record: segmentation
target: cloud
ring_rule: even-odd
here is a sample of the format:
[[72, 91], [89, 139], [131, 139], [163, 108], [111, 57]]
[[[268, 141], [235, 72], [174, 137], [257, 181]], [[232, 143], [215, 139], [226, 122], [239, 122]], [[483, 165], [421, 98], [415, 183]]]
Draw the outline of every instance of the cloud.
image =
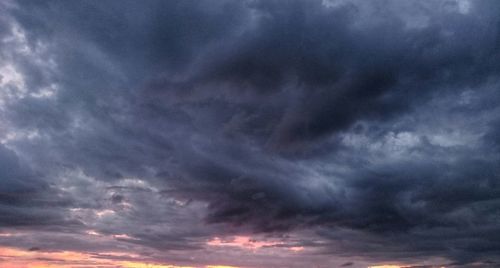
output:
[[[1, 5], [1, 41], [0, 146], [0, 225], [7, 231], [54, 232], [51, 245], [32, 245], [24, 240], [16, 243], [24, 248], [90, 250], [93, 238], [99, 250], [134, 248], [160, 261], [170, 258], [182, 264], [207, 264], [225, 256], [205, 243], [218, 237], [277, 236], [287, 245], [304, 248], [302, 262], [357, 267], [367, 262], [397, 261], [420, 264], [424, 259], [439, 258], [439, 263], [498, 262], [497, 225], [499, 157], [498, 74], [500, 58], [498, 4], [492, 1], [413, 1], [402, 3], [398, 1], [182, 1], [115, 2], [9, 1]], [[228, 265], [267, 266], [255, 260], [228, 262]], [[298, 236], [288, 245], [286, 235]], [[213, 259], [202, 255], [205, 251], [215, 254]], [[238, 249], [230, 257], [243, 255]], [[263, 252], [262, 259], [274, 263]], [[76, 237], [64, 236], [70, 230]], [[347, 258], [332, 261], [333, 256]], [[288, 261], [282, 267], [293, 267]]]

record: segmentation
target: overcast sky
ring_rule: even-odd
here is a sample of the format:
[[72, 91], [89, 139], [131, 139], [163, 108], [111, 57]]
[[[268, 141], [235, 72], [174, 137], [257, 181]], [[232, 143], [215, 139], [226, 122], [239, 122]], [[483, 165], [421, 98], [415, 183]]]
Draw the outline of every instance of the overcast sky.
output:
[[500, 1], [462, 0], [324, 0], [290, 1], [286, 0], [112, 1], [7, 1], [0, 1], [0, 266], [9, 268], [46, 267], [239, 267], [244, 268], [363, 267], [381, 265], [432, 267], [500, 267]]

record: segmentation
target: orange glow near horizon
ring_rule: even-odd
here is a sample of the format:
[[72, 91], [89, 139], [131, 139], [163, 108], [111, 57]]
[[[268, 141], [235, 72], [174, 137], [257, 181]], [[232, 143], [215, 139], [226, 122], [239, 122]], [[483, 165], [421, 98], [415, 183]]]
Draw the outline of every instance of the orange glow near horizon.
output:
[[[0, 268], [93, 268], [97, 267], [104, 268], [240, 268], [236, 266], [222, 265], [182, 266], [157, 262], [144, 259], [139, 255], [127, 252], [112, 252], [90, 253], [71, 251], [48, 252], [40, 251], [33, 251], [15, 248], [0, 246]], [[247, 237], [240, 237], [233, 240], [223, 241], [219, 239], [211, 243], [226, 245], [226, 244], [235, 245], [242, 245], [242, 247], [251, 249], [276, 244], [269, 242], [257, 242]], [[408, 266], [394, 265], [377, 265], [373, 266], [369, 266], [366, 268], [403, 268]], [[289, 248], [289, 250], [303, 250], [301, 249], [293, 249]], [[255, 243], [250, 245], [244, 245], [248, 243]]]
[[[235, 236], [230, 239], [224, 240], [218, 237], [213, 238], [207, 242], [207, 245], [212, 246], [228, 246], [241, 248], [249, 250], [256, 250], [262, 248], [280, 246], [284, 245], [286, 243], [279, 241], [258, 241], [249, 236]], [[298, 246], [291, 247], [282, 247], [294, 252], [298, 252], [304, 250], [304, 247]], [[221, 266], [224, 267], [226, 266]]]
[[[101, 254], [114, 257], [117, 259], [105, 259], [102, 255], [70, 251], [52, 252], [31, 251], [6, 247], [0, 247], [0, 267], [5, 268], [87, 268], [95, 267], [110, 268], [196, 268], [191, 266], [179, 266], [171, 264], [165, 264], [140, 260], [135, 261], [131, 260], [125, 261], [118, 259], [119, 257], [136, 258], [140, 258], [137, 255], [124, 252], [106, 252]], [[208, 265], [203, 268], [239, 268], [231, 266]]]
[[216, 237], [213, 239], [207, 242], [208, 245], [213, 246], [230, 246], [243, 248], [248, 249], [256, 249], [264, 247], [268, 247], [278, 245], [283, 243], [281, 242], [275, 242], [257, 241], [248, 236], [234, 236], [232, 239], [228, 240], [223, 240], [218, 237]]

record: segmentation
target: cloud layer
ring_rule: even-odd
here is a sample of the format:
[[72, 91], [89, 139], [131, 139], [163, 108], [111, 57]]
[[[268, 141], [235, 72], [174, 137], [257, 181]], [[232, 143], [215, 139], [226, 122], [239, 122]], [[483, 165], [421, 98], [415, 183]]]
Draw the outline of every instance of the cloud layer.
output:
[[196, 266], [215, 264], [248, 267], [360, 267], [370, 264], [392, 262], [425, 265], [500, 265], [500, 177], [500, 106], [500, 5], [495, 1], [149, 1], [143, 3], [135, 1], [10, 1], [0, 4], [0, 182], [0, 245], [46, 251], [104, 252], [117, 251], [133, 253], [142, 260]]

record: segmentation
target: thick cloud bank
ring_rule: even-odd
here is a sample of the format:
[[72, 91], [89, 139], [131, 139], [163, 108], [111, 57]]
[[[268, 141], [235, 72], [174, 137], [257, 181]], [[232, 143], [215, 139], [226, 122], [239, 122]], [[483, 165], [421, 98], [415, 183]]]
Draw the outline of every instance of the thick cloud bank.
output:
[[[446, 265], [500, 266], [500, 4], [496, 1], [339, 1], [4, 1], [0, 6], [0, 230], [18, 235], [0, 235], [0, 245], [48, 250], [70, 250], [100, 252], [111, 250], [130, 250], [159, 262], [166, 261], [188, 265], [204, 265], [220, 261], [244, 267], [333, 267], [335, 258], [346, 259], [337, 265], [354, 268], [359, 262], [378, 263], [390, 261], [418, 264], [433, 258]], [[215, 237], [261, 236], [278, 242], [269, 247], [293, 249], [288, 253], [240, 258], [246, 252], [218, 253]]]

